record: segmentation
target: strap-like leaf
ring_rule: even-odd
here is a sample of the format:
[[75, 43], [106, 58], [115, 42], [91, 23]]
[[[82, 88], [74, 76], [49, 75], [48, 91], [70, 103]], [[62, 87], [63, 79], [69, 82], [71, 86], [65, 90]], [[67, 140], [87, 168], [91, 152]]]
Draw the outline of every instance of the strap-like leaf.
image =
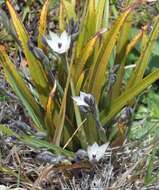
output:
[[44, 128], [43, 117], [42, 115], [40, 106], [37, 103], [31, 94], [25, 83], [23, 79], [18, 72], [14, 65], [10, 60], [8, 56], [5, 51], [4, 47], [2, 46], [0, 46], [0, 62], [4, 70], [4, 72], [8, 81], [11, 86], [22, 102], [23, 104], [26, 108], [30, 116], [33, 120], [37, 127], [42, 128], [40, 129]]
[[47, 18], [48, 8], [50, 0], [46, 0], [41, 11], [40, 19], [39, 23], [39, 27], [38, 32], [39, 32], [38, 37], [38, 47], [42, 49], [44, 48], [44, 46], [42, 42], [42, 38], [45, 33], [46, 29], [47, 22]]
[[121, 90], [124, 75], [125, 71], [125, 66], [127, 55], [125, 52], [126, 52], [126, 49], [128, 42], [129, 35], [131, 31], [132, 18], [132, 14], [130, 14], [127, 18], [125, 23], [122, 28], [119, 39], [119, 41], [117, 45], [115, 64], [120, 66], [117, 73], [116, 80], [114, 84], [112, 89], [109, 89], [112, 91], [108, 93], [111, 94], [110, 103], [111, 105], [111, 103], [114, 99], [120, 95], [122, 88]]
[[107, 66], [113, 49], [117, 41], [120, 30], [123, 25], [125, 21], [125, 20], [131, 11], [133, 9], [129, 8], [123, 13], [119, 17], [115, 23], [112, 27], [108, 34], [103, 46], [103, 49], [99, 55], [96, 63], [95, 64], [95, 68], [93, 64], [92, 66], [94, 69], [94, 73], [91, 79], [90, 78], [91, 83], [90, 86], [91, 92], [95, 95], [97, 103], [99, 102], [99, 100], [101, 93], [102, 88], [105, 81], [105, 75]]
[[55, 109], [55, 104], [54, 100], [55, 102], [54, 98], [56, 89], [56, 82], [55, 80], [54, 86], [51, 92], [50, 93], [48, 100], [48, 101], [45, 112], [45, 121], [47, 128], [49, 139], [52, 142], [55, 130], [55, 126], [56, 127], [53, 120], [53, 116], [55, 117], [54, 111]]
[[75, 12], [75, 8], [72, 3], [66, 0], [62, 0], [62, 2], [66, 11], [67, 17], [69, 21], [72, 17], [74, 20], [77, 20], [77, 17]]
[[66, 150], [64, 150], [58, 146], [57, 146], [53, 144], [49, 144], [48, 142], [41, 140], [36, 139], [35, 137], [24, 136], [21, 138], [21, 142], [22, 141], [27, 144], [31, 146], [41, 150], [43, 148], [50, 150], [57, 154], [58, 154], [62, 155], [60, 154], [70, 157], [74, 157], [75, 155], [74, 153]]
[[14, 9], [9, 0], [7, 0], [6, 3], [10, 13], [12, 20], [14, 26], [17, 33], [18, 37], [20, 41], [25, 55], [28, 62], [30, 73], [37, 90], [39, 94], [40, 99], [43, 106], [45, 107], [45, 106], [47, 102], [48, 96], [51, 89], [49, 86], [49, 84], [48, 79], [44, 70], [40, 62], [40, 61], [37, 60], [29, 49], [28, 45], [29, 37], [29, 36], [24, 26], [20, 20]]
[[0, 131], [4, 133], [4, 134], [8, 136], [12, 136], [18, 138], [19, 139], [20, 138], [18, 134], [17, 134], [11, 129], [4, 125], [0, 125]]
[[93, 52], [97, 41], [104, 31], [102, 30], [98, 32], [85, 44], [85, 45], [81, 51], [81, 52], [78, 59], [78, 63], [73, 65], [73, 77], [75, 81], [77, 81], [82, 72], [84, 67], [85, 67], [85, 63], [86, 64], [88, 59], [92, 54]]
[[104, 125], [110, 120], [126, 105], [136, 96], [148, 87], [154, 82], [158, 79], [159, 79], [159, 69], [157, 69], [154, 71], [146, 77], [141, 81], [135, 85], [126, 90], [123, 94], [114, 101], [111, 107], [111, 109], [107, 116], [104, 112], [104, 110], [101, 114], [101, 120], [103, 125]]
[[146, 41], [144, 46], [145, 46], [143, 51], [142, 52], [140, 57], [137, 61], [136, 66], [137, 64], [136, 68], [131, 77], [128, 84], [128, 89], [131, 86], [137, 84], [135, 83], [140, 83], [140, 82], [142, 79], [146, 69], [149, 62], [152, 51], [152, 49], [156, 40], [158, 36], [159, 28], [159, 16], [155, 19], [155, 23], [149, 39], [148, 42]]

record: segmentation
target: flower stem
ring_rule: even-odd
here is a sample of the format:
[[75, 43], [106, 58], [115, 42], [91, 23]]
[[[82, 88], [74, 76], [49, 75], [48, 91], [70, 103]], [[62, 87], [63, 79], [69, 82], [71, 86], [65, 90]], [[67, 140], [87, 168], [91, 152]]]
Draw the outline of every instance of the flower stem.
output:
[[99, 113], [98, 108], [96, 105], [95, 112], [93, 114], [94, 119], [96, 123], [97, 131], [98, 129], [99, 138], [101, 142], [106, 142], [106, 132], [101, 123], [99, 117]]
[[[80, 128], [77, 133], [77, 135], [81, 144], [82, 148], [86, 148], [87, 146], [87, 141], [85, 132], [83, 128]], [[78, 126], [77, 128], [81, 125], [82, 121], [82, 120], [79, 109], [75, 104], [74, 106], [76, 121]], [[66, 54], [65, 57], [65, 58], [68, 71], [71, 74], [73, 63], [73, 59], [71, 59], [71, 60], [70, 63], [71, 61], [70, 66], [68, 60], [68, 59]], [[73, 81], [71, 75], [70, 78], [70, 85], [72, 94], [73, 96], [77, 95], [75, 93], [75, 89]]]

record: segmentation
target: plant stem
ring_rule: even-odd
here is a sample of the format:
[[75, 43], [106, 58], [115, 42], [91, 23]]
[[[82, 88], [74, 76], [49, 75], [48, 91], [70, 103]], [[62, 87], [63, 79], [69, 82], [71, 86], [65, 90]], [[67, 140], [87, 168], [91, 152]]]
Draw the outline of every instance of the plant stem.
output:
[[95, 112], [93, 113], [93, 117], [96, 123], [97, 131], [98, 129], [99, 138], [101, 142], [106, 142], [106, 132], [101, 123], [99, 117], [99, 112], [97, 107], [96, 105]]

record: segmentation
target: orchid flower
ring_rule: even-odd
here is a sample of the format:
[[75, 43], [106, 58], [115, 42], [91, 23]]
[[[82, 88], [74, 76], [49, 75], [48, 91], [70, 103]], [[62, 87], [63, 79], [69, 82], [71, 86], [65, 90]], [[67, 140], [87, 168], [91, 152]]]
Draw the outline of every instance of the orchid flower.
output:
[[146, 2], [150, 3], [158, 1], [156, 0], [146, 0]]
[[85, 92], [80, 92], [80, 96], [76, 96], [71, 98], [75, 101], [76, 105], [80, 106], [84, 106], [89, 107], [88, 103], [85, 101], [85, 97], [86, 97], [90, 98], [91, 94], [83, 93]]
[[92, 94], [86, 93], [80, 91], [80, 96], [76, 96], [71, 98], [75, 101], [76, 105], [81, 106], [89, 107], [92, 106], [93, 102], [94, 104], [94, 96], [93, 98]]
[[46, 38], [45, 38], [47, 43], [53, 51], [57, 53], [62, 54], [68, 51], [70, 47], [71, 40], [71, 36], [65, 31], [59, 36], [59, 35], [50, 31], [49, 34], [50, 35]]
[[89, 146], [88, 145], [87, 151], [89, 160], [92, 161], [98, 161], [104, 156], [105, 152], [108, 147], [109, 143], [106, 143], [100, 146], [95, 142], [93, 145]]

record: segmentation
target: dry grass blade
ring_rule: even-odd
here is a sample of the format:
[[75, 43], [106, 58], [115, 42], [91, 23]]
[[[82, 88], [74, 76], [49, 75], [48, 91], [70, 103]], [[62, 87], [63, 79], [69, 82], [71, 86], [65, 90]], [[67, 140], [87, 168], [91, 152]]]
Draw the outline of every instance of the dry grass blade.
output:
[[69, 144], [73, 138], [83, 125], [87, 119], [85, 119], [77, 128], [70, 138], [68, 140], [64, 146], [63, 149], [65, 149]]

